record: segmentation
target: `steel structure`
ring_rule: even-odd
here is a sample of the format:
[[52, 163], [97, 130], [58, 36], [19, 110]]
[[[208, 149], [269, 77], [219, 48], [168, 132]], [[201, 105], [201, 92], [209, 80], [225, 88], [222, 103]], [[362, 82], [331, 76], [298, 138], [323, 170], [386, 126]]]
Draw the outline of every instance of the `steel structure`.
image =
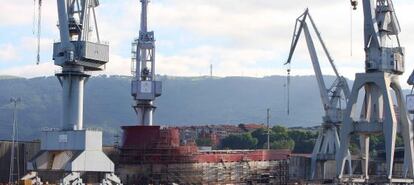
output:
[[[337, 155], [337, 173], [339, 182], [353, 182], [383, 184], [398, 183], [412, 183], [414, 178], [413, 165], [414, 160], [413, 149], [413, 128], [408, 116], [405, 102], [399, 81], [399, 77], [404, 71], [404, 48], [400, 46], [399, 38], [398, 36], [401, 30], [395, 11], [392, 0], [362, 0], [364, 16], [364, 46], [366, 55], [365, 64], [366, 73], [357, 73], [344, 117], [344, 124], [340, 132], [341, 141], [340, 146], [340, 150]], [[369, 158], [370, 154], [369, 146], [370, 136], [379, 134], [384, 136], [385, 140], [386, 162], [386, 175], [376, 176], [369, 174]], [[345, 175], [344, 168], [347, 154], [350, 144], [350, 139], [353, 134], [359, 136], [360, 144], [360, 152], [359, 156], [362, 161], [362, 175], [358, 177]], [[404, 174], [401, 178], [393, 175], [393, 169], [396, 138], [399, 131], [402, 136], [404, 143]], [[358, 99], [360, 90], [365, 91], [360, 116], [357, 115]], [[357, 0], [350, 0], [355, 9], [357, 5]]]
[[142, 4], [140, 29], [139, 36], [132, 44], [132, 65], [131, 67], [133, 75], [133, 79], [131, 85], [131, 94], [135, 101], [134, 105], [134, 109], [137, 115], [139, 125], [149, 125], [149, 126], [153, 124], [153, 113], [156, 107], [152, 104], [155, 98], [161, 95], [161, 82], [155, 80], [156, 75], [155, 72], [155, 40], [153, 31], [148, 31], [147, 20], [147, 9], [149, 0], [140, 0]]
[[[120, 180], [114, 175], [114, 164], [102, 151], [102, 132], [95, 130], [88, 130], [83, 128], [83, 101], [84, 85], [89, 77], [87, 71], [101, 71], [109, 59], [109, 46], [100, 41], [96, 17], [95, 13], [95, 9], [99, 4], [99, 0], [57, 0], [58, 15], [60, 36], [60, 42], [55, 43], [53, 49], [53, 58], [56, 65], [62, 67], [62, 71], [56, 75], [60, 82], [63, 89], [63, 105], [62, 130], [50, 130], [42, 133], [41, 142], [41, 151], [28, 165], [29, 170], [34, 172], [41, 171], [48, 171], [65, 172], [60, 182], [62, 184], [83, 184], [81, 175], [88, 172], [97, 173], [103, 173], [104, 177], [101, 182], [103, 184], [120, 184]], [[29, 175], [30, 179], [34, 179]]]
[[[347, 102], [350, 92], [346, 79], [340, 75], [328, 50], [310, 14], [308, 8], [296, 21], [291, 47], [288, 59], [285, 64], [290, 64], [298, 42], [302, 33], [302, 31], [305, 36], [306, 41], [318, 84], [321, 98], [325, 114], [323, 117], [322, 127], [313, 150], [311, 166], [311, 178], [314, 179], [317, 165], [317, 161], [322, 163], [322, 173], [320, 178], [325, 179], [325, 174], [324, 163], [329, 160], [335, 160], [335, 155], [339, 148], [339, 141], [338, 132], [339, 128], [342, 123], [342, 115], [344, 110], [341, 105], [341, 102]], [[331, 86], [327, 88], [321, 69], [319, 60], [308, 24], [306, 20], [310, 20], [310, 25], [316, 34], [321, 45], [332, 68], [335, 73], [336, 79]], [[350, 154], [349, 156], [349, 162], [350, 160]]]
[[[19, 140], [18, 133], [19, 129], [17, 119], [18, 108], [17, 110], [18, 105], [21, 101], [21, 99], [19, 98], [11, 98], [10, 101], [13, 105], [13, 115], [12, 138], [11, 142], [12, 142], [10, 155], [11, 159], [10, 158], [9, 178], [9, 184], [12, 184], [16, 182], [14, 181], [20, 179], [20, 159], [19, 154], [20, 156], [19, 147]], [[16, 164], [17, 170], [16, 172], [15, 166]]]

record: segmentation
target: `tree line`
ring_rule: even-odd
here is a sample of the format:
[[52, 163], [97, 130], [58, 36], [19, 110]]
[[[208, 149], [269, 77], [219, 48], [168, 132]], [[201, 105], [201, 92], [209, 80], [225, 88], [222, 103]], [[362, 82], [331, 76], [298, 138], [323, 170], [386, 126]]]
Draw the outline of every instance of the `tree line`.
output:
[[292, 150], [296, 153], [310, 153], [317, 138], [317, 133], [315, 132], [304, 130], [291, 130], [285, 127], [281, 126], [275, 126], [269, 129], [265, 128], [261, 128], [257, 129], [252, 132], [248, 132], [240, 134], [236, 134], [230, 135], [221, 140], [219, 148], [222, 149], [266, 149], [268, 146], [268, 133], [269, 135], [270, 149], [287, 149]]
[[[312, 153], [312, 151], [318, 136], [318, 132], [312, 130], [302, 129], [289, 129], [285, 127], [281, 126], [275, 126], [270, 129], [265, 128], [261, 128], [257, 129], [252, 132], [248, 132], [240, 134], [236, 134], [230, 135], [222, 139], [220, 143], [219, 149], [267, 149], [267, 136], [269, 132], [270, 149], [288, 149], [295, 153]], [[383, 136], [370, 136], [370, 148], [372, 156], [375, 156], [380, 152], [385, 150], [385, 141]], [[350, 146], [350, 150], [352, 154], [359, 153], [360, 148], [359, 145], [359, 137], [355, 136], [351, 138]], [[402, 137], [399, 134], [396, 139], [396, 147], [402, 147], [403, 145]]]

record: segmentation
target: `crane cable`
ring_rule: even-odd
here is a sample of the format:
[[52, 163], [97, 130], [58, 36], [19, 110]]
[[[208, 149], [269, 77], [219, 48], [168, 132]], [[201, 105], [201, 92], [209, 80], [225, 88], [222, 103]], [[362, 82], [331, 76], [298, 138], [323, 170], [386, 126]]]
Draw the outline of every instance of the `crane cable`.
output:
[[40, 45], [41, 29], [41, 16], [42, 10], [41, 12], [42, 8], [42, 0], [38, 0], [39, 3], [38, 8], [38, 25], [37, 29], [38, 27], [37, 34], [37, 65], [39, 65], [40, 61]]
[[353, 11], [356, 9], [352, 7], [350, 7], [350, 55], [352, 58], [353, 54]]
[[[42, 5], [42, 0], [37, 0], [38, 1], [37, 18], [36, 15], [36, 0], [35, 0], [34, 0], [33, 21], [33, 27], [32, 31], [35, 36], [36, 34], [37, 40], [37, 52], [36, 50], [37, 55], [36, 60], [36, 64], [39, 65], [40, 61], [40, 51], [41, 27], [41, 23]], [[37, 26], [36, 24], [37, 22]]]
[[36, 31], [35, 32], [36, 26], [36, 21], [37, 23], [36, 18], [36, 0], [33, 0], [33, 13], [32, 28], [32, 34], [35, 35]]
[[291, 81], [290, 83], [291, 79], [291, 63], [289, 63], [287, 69], [287, 81], [286, 85], [287, 91], [287, 115], [290, 115], [290, 89]]

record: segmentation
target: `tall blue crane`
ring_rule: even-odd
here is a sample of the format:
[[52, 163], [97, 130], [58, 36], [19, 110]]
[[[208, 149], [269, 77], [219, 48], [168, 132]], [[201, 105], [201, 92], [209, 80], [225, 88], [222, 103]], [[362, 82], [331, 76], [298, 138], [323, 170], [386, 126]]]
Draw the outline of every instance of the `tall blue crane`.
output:
[[140, 27], [139, 36], [132, 44], [132, 67], [133, 79], [131, 85], [131, 93], [133, 97], [135, 102], [133, 107], [137, 115], [139, 125], [143, 125], [150, 126], [153, 124], [153, 113], [156, 107], [155, 107], [153, 102], [157, 97], [161, 95], [162, 87], [161, 82], [156, 80], [155, 65], [155, 39], [153, 31], [148, 31], [147, 20], [147, 12], [148, 4], [149, 0], [140, 0], [142, 5], [141, 14], [141, 20]]

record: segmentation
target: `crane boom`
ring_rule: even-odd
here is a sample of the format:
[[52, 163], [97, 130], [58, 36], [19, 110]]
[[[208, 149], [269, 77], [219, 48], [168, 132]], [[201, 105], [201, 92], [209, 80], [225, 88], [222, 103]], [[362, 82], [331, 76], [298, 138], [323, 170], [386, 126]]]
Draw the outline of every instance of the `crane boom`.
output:
[[[340, 122], [341, 114], [342, 112], [337, 110], [338, 102], [341, 98], [336, 98], [337, 95], [341, 95], [342, 92], [346, 101], [350, 93], [348, 85], [345, 78], [340, 75], [334, 63], [333, 57], [330, 54], [325, 43], [324, 42], [320, 33], [316, 26], [316, 25], [311, 16], [308, 9], [297, 19], [295, 26], [292, 42], [288, 59], [285, 64], [291, 63], [298, 42], [302, 33], [304, 33], [308, 49], [315, 74], [317, 80], [321, 98], [325, 112], [325, 118], [332, 122]], [[309, 27], [306, 21], [308, 16], [312, 27], [315, 32], [320, 43], [337, 78], [329, 89], [327, 88], [319, 62], [319, 61], [311, 33], [310, 32]]]
[[340, 76], [338, 71], [334, 63], [334, 61], [327, 48], [323, 39], [322, 38], [320, 33], [311, 15], [309, 13], [309, 19], [319, 40], [324, 51], [327, 57], [329, 62], [330, 62], [332, 68], [335, 73], [335, 75], [339, 78]]
[[314, 70], [319, 87], [321, 97], [325, 111], [329, 108], [329, 97], [325, 83], [323, 77], [321, 69], [319, 64], [319, 60], [317, 54], [313, 40], [306, 22], [302, 22], [305, 36], [307, 43], [308, 49], [311, 59]]
[[70, 48], [73, 48], [72, 44], [70, 43], [69, 26], [68, 16], [67, 5], [65, 0], [58, 0], [57, 4], [58, 10], [59, 30], [60, 35], [60, 39], [61, 43], [60, 46], [63, 52], [67, 52]]

